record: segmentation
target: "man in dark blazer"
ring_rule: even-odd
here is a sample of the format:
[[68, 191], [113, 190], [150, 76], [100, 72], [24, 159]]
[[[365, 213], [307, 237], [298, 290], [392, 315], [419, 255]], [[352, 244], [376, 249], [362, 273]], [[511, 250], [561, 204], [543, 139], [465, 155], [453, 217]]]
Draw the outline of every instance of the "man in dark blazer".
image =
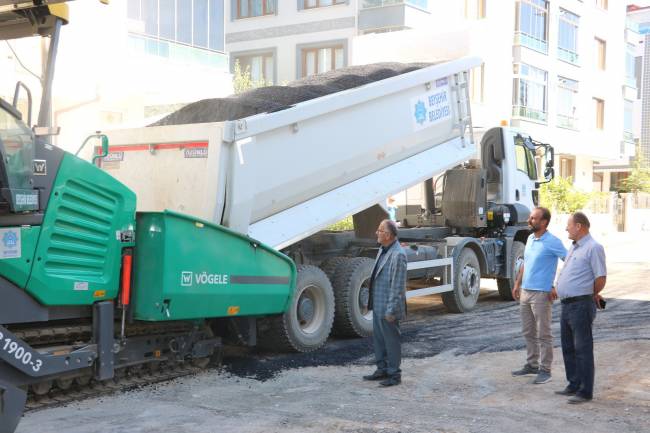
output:
[[381, 247], [377, 255], [370, 281], [370, 295], [368, 307], [373, 310], [373, 340], [377, 370], [373, 373], [362, 378], [366, 380], [381, 380], [380, 385], [385, 386], [393, 386], [401, 383], [401, 348], [399, 323], [406, 315], [406, 294], [407, 258], [397, 238], [397, 224], [390, 220], [383, 220], [376, 231], [377, 239]]

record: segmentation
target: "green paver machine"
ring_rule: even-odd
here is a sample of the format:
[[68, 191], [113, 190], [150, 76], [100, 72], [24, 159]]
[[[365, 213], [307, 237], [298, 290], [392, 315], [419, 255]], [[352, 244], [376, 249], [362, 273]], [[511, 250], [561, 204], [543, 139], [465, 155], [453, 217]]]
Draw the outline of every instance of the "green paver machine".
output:
[[[0, 39], [12, 39], [40, 34], [51, 39], [38, 124], [31, 128], [31, 96], [26, 86], [18, 83], [13, 103], [0, 101], [0, 433], [13, 432], [19, 422], [28, 395], [46, 395], [54, 386], [62, 389], [110, 379], [128, 368], [147, 366], [154, 369], [163, 364], [190, 362], [202, 366], [220, 349], [222, 334], [227, 327], [220, 318], [283, 314], [290, 300], [297, 272], [292, 260], [257, 241], [210, 222], [173, 212], [136, 213], [136, 194], [100, 168], [50, 144], [49, 105], [59, 31], [67, 21], [67, 5], [54, 2], [0, 2]], [[28, 93], [27, 120], [17, 108], [21, 90]]]

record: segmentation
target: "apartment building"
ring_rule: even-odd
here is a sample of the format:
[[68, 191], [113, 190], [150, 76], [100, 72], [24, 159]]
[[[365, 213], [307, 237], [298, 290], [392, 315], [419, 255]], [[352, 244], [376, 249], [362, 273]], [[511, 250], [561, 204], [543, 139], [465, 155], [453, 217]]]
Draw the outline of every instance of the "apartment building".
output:
[[429, 0], [226, 0], [226, 47], [231, 57], [231, 70], [236, 62], [250, 71], [252, 80], [269, 84], [282, 84], [300, 78], [353, 64], [354, 55], [351, 41], [360, 34], [383, 32], [392, 32], [429, 25]]
[[556, 173], [572, 180], [582, 190], [609, 190], [611, 181], [607, 173], [593, 169], [601, 161], [627, 162], [634, 152], [631, 124], [632, 100], [637, 86], [629, 76], [629, 51], [625, 4], [604, 0], [469, 0], [448, 2], [420, 0], [348, 0], [230, 0], [226, 5], [226, 48], [231, 54], [231, 68], [236, 60], [249, 67], [254, 79], [280, 84], [307, 75], [347, 65], [375, 61], [431, 61], [440, 59], [440, 51], [451, 45], [464, 45], [453, 38], [434, 36], [441, 29], [463, 28], [466, 33], [466, 54], [475, 54], [484, 58], [484, 65], [472, 72], [472, 99], [475, 125], [487, 127], [506, 122], [529, 133], [535, 139], [553, 144], [556, 150]]
[[628, 27], [634, 31], [636, 44], [632, 43], [630, 49], [634, 58], [636, 70], [636, 81], [638, 89], [635, 107], [635, 113], [636, 125], [635, 136], [638, 140], [640, 152], [646, 164], [650, 166], [650, 7], [640, 7], [636, 5], [630, 5], [628, 8]]
[[[613, 191], [617, 190], [620, 182], [628, 176], [632, 169], [634, 157], [637, 151], [641, 150], [642, 156], [650, 155], [650, 138], [646, 139], [645, 147], [642, 138], [649, 135], [646, 127], [642, 129], [643, 93], [643, 79], [642, 75], [644, 68], [645, 33], [650, 29], [650, 8], [640, 8], [631, 4], [628, 8], [628, 16], [625, 27], [625, 74], [623, 88], [623, 131], [624, 137], [621, 153], [627, 156], [617, 159], [600, 161], [594, 168], [594, 179], [609, 180], [609, 188]], [[650, 121], [650, 101], [646, 110], [646, 122]], [[648, 23], [642, 31], [644, 21]], [[646, 79], [650, 80], [650, 76]]]
[[[62, 30], [54, 83], [53, 106], [53, 124], [62, 128], [54, 143], [67, 150], [75, 151], [86, 136], [97, 130], [145, 125], [187, 103], [206, 98], [232, 94], [232, 77], [229, 70], [229, 60], [224, 48], [224, 10], [222, 0], [125, 0], [103, 5], [98, 2], [70, 2], [70, 22]], [[36, 108], [40, 97], [40, 83], [35, 76], [40, 74], [43, 55], [40, 37], [9, 42], [13, 51], [6, 45], [0, 45], [0, 66], [3, 78], [0, 88], [0, 97], [11, 99], [15, 82], [22, 81], [28, 84], [34, 94]]]
[[237, 61], [243, 69], [249, 68], [252, 81], [270, 84], [282, 84], [306, 76], [346, 66], [350, 63], [350, 39], [357, 34], [357, 0], [226, 0], [225, 6], [226, 16], [226, 48], [230, 55], [232, 69]]

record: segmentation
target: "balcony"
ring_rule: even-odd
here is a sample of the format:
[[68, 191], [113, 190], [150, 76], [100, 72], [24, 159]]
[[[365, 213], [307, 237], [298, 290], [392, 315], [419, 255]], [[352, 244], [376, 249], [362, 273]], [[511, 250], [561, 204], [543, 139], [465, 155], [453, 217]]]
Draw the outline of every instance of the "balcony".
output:
[[548, 42], [526, 34], [519, 32], [515, 32], [514, 45], [520, 45], [534, 50], [539, 52], [543, 54], [548, 54]]
[[139, 34], [130, 33], [128, 36], [128, 45], [131, 52], [138, 54], [144, 54], [159, 57], [180, 63], [198, 65], [210, 67], [225, 71], [229, 71], [229, 59], [227, 54], [220, 52], [186, 45], [161, 39]]
[[406, 4], [424, 10], [428, 10], [428, 0], [362, 0], [361, 5], [361, 9], [367, 9], [381, 7], [396, 5]]
[[574, 65], [578, 65], [578, 54], [574, 52], [558, 47], [558, 58], [563, 61], [570, 63]]
[[542, 123], [547, 123], [547, 113], [543, 111], [534, 109], [527, 107], [514, 105], [512, 112], [513, 117], [526, 119], [531, 120]]
[[622, 158], [633, 158], [635, 155], [636, 151], [636, 147], [635, 143], [624, 140], [620, 144], [619, 157]]
[[574, 130], [578, 130], [577, 126], [578, 124], [578, 119], [573, 117], [559, 114], [557, 116], [557, 127]]
[[635, 77], [631, 76], [626, 76], [625, 79], [625, 86], [626, 86], [632, 89], [636, 89], [637, 87], [637, 82]]
[[431, 15], [428, 9], [428, 0], [361, 0], [358, 21], [359, 30], [363, 32], [371, 32], [377, 30], [400, 28], [416, 28], [429, 27], [434, 24], [430, 21]]

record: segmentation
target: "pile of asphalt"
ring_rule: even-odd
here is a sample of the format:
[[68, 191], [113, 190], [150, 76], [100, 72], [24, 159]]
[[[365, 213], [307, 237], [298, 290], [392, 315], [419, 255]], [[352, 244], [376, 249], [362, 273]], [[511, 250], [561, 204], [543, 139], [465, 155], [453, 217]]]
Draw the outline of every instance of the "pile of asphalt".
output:
[[272, 86], [257, 88], [237, 95], [233, 95], [223, 98], [206, 99], [191, 103], [149, 126], [189, 124], [226, 121], [239, 119], [261, 113], [269, 113], [286, 109], [298, 103], [353, 88], [413, 71], [431, 65], [431, 63], [377, 63], [375, 64], [348, 67], [308, 77], [292, 82], [285, 86]]

